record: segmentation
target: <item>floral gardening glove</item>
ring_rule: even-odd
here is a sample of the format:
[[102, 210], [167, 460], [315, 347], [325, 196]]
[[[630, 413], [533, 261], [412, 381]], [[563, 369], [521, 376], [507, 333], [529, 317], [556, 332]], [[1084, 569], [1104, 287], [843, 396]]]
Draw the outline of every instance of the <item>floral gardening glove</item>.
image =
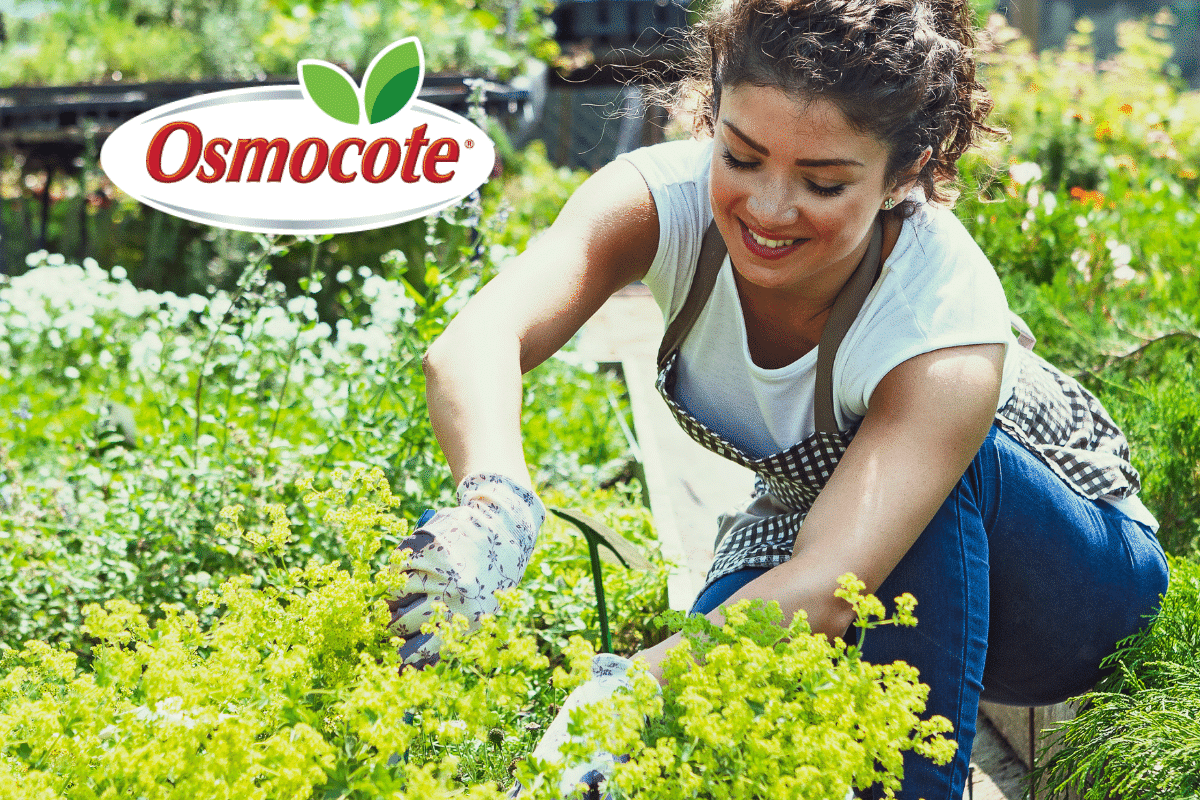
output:
[[[554, 762], [563, 761], [562, 746], [573, 739], [567, 731], [572, 712], [578, 708], [590, 706], [608, 698], [619, 690], [632, 688], [627, 674], [632, 662], [628, 659], [611, 654], [594, 655], [591, 665], [592, 677], [571, 692], [531, 755], [539, 759]], [[589, 760], [568, 765], [559, 784], [557, 795], [565, 800], [600, 800], [608, 796], [600, 794], [600, 787], [612, 773], [614, 765], [626, 761], [628, 756], [614, 756], [605, 752], [597, 752]], [[509, 799], [519, 797], [522, 787], [518, 783], [509, 795]], [[581, 783], [587, 786], [581, 794], [578, 788]]]
[[500, 475], [483, 473], [466, 476], [457, 489], [458, 506], [440, 511], [400, 543], [398, 550], [411, 552], [406, 569], [407, 580], [403, 595], [388, 601], [391, 612], [391, 628], [407, 640], [399, 652], [405, 664], [421, 668], [437, 662], [441, 642], [438, 636], [420, 632], [421, 625], [432, 618], [435, 603], [444, 603], [451, 614], [461, 614], [474, 626], [482, 616], [497, 611], [496, 591], [516, 586], [522, 578], [547, 511], [533, 492]]

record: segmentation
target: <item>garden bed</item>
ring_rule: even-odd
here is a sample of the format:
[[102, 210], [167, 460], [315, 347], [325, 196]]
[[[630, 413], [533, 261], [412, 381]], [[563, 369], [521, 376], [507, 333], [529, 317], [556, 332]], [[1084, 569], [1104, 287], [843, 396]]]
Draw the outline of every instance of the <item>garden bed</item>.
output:
[[[356, 240], [242, 239], [227, 254], [226, 291], [168, 293], [132, 283], [122, 263], [31, 253], [16, 278], [0, 278], [0, 578], [10, 590], [0, 601], [0, 792], [14, 796], [127, 789], [149, 797], [193, 785], [192, 796], [212, 796], [210, 779], [271, 800], [317, 785], [330, 797], [436, 796], [443, 791], [486, 797], [537, 739], [570, 681], [552, 682], [554, 665], [579, 667], [598, 640], [598, 614], [587, 552], [576, 533], [549, 524], [521, 592], [478, 643], [479, 653], [400, 683], [379, 616], [391, 548], [422, 509], [452, 503], [452, 487], [426, 418], [420, 355], [469, 295], [553, 216], [579, 179], [525, 154], [498, 193], [410, 228], [407, 244], [368, 260]], [[1200, 352], [1200, 286], [1193, 255], [1200, 247], [1200, 101], [1162, 77], [1159, 43], [1134, 29], [1123, 55], [1099, 73], [1067, 66], [1089, 63], [1082, 49], [1037, 59], [1014, 44], [990, 52], [998, 116], [1014, 133], [987, 161], [969, 161], [958, 213], [1000, 272], [1012, 305], [1039, 334], [1039, 351], [1093, 388], [1130, 435], [1147, 505], [1159, 516], [1174, 575], [1165, 613], [1150, 631], [1121, 652], [1119, 672], [1090, 695], [1048, 768], [1047, 785], [1074, 785], [1096, 797], [1192, 797], [1199, 789], [1180, 734], [1194, 737], [1200, 582], [1195, 577], [1200, 512], [1200, 403], [1193, 390]], [[665, 635], [656, 613], [690, 592], [671, 588], [623, 429], [634, 425], [620, 380], [570, 356], [549, 361], [526, 379], [527, 458], [547, 503], [583, 508], [652, 554], [652, 572], [604, 567], [616, 649], [629, 654]], [[735, 752], [712, 762], [711, 775], [739, 774]], [[297, 274], [286, 286], [270, 268], [287, 258]], [[691, 733], [725, 746], [710, 718]], [[779, 632], [767, 619], [748, 617], [746, 632]], [[836, 796], [809, 764], [814, 796]], [[202, 290], [213, 277], [208, 262], [194, 266]], [[763, 778], [762, 796], [780, 796], [778, 786]]]

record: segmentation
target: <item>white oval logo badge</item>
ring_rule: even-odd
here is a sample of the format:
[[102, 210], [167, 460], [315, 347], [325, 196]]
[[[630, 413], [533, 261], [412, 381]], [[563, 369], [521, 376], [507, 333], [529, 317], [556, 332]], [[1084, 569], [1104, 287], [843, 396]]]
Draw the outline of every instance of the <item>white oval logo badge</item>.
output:
[[337, 233], [380, 228], [438, 212], [462, 200], [486, 180], [494, 167], [495, 146], [481, 129], [463, 117], [416, 98], [424, 77], [423, 55], [416, 37], [390, 44], [368, 67], [361, 90], [340, 67], [309, 59], [299, 63], [300, 85], [229, 90], [177, 101], [142, 114], [124, 124], [108, 137], [101, 151], [101, 166], [111, 181], [139, 201], [173, 215], [213, 226], [271, 234]]

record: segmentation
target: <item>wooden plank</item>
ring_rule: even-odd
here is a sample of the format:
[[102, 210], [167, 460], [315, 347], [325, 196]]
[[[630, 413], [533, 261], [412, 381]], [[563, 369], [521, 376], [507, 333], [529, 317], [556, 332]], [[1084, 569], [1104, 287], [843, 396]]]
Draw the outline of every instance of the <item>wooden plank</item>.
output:
[[718, 514], [747, 499], [753, 484], [753, 473], [702, 448], [681, 429], [655, 389], [657, 348], [663, 332], [662, 315], [645, 285], [633, 285], [616, 294], [594, 315], [574, 342], [578, 355], [602, 363], [620, 363], [629, 393], [637, 440], [651, 508], [664, 557], [676, 565], [669, 580], [668, 597], [671, 608], [687, 610], [702, 586], [713, 557], [712, 545]]
[[[1078, 708], [1076, 700], [1053, 705], [1033, 707], [1010, 706], [986, 702], [981, 703], [981, 711], [997, 730], [1027, 769], [1032, 769], [1034, 765], [1052, 756], [1061, 748], [1060, 735], [1055, 730], [1058, 724], [1075, 718]], [[1046, 797], [1048, 793], [1045, 787], [1040, 786], [1035, 789], [1035, 797]], [[1043, 757], [1042, 748], [1048, 745], [1049, 749]], [[1078, 796], [1072, 792], [1068, 794], [1069, 800]]]

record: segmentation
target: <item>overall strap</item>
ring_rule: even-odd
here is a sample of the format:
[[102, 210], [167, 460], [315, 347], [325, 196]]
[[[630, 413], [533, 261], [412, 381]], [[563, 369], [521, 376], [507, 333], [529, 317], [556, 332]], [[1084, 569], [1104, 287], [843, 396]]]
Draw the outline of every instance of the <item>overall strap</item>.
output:
[[683, 305], [667, 327], [660, 345], [657, 358], [658, 370], [662, 369], [670, 355], [681, 346], [683, 340], [694, 325], [713, 288], [727, 252], [725, 243], [714, 220], [710, 224], [704, 236], [695, 274]]
[[[836, 298], [818, 347], [817, 380], [815, 398], [816, 431], [838, 433], [834, 411], [832, 380], [833, 360], [841, 341], [856, 317], [881, 270], [882, 225], [877, 221], [866, 253], [853, 274]], [[698, 318], [711, 293], [727, 252], [726, 246], [714, 220], [705, 233], [694, 277], [682, 307], [668, 325], [659, 348], [657, 360], [658, 368], [662, 369], [671, 355], [678, 349]]]
[[842, 340], [856, 318], [881, 271], [881, 260], [883, 225], [877, 220], [866, 252], [855, 271], [837, 296], [825, 325], [818, 347], [818, 357], [815, 394], [815, 427], [818, 432], [835, 433], [839, 431], [836, 421], [832, 379], [834, 358]]

